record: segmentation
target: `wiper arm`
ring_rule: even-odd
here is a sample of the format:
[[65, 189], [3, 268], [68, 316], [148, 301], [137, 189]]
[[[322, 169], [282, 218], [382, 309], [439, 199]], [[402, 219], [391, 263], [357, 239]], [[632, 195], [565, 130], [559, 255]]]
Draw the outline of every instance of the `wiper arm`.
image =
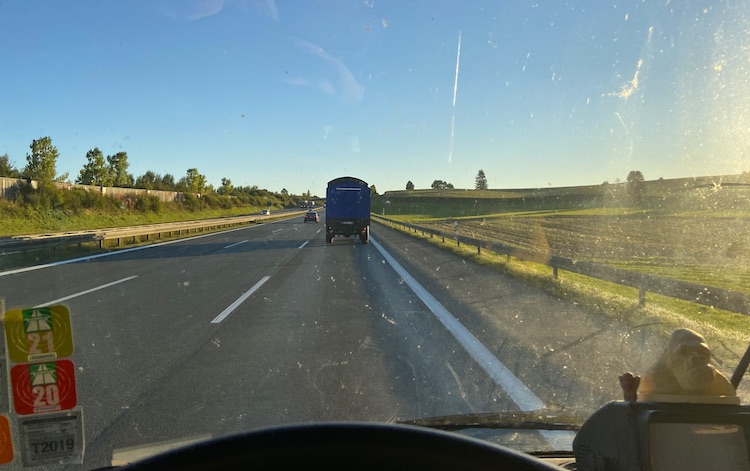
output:
[[750, 345], [745, 352], [731, 378], [731, 382], [736, 390], [739, 386], [740, 382], [747, 370], [750, 363]]
[[403, 424], [420, 426], [450, 431], [472, 428], [511, 429], [518, 430], [548, 430], [579, 431], [584, 420], [582, 417], [552, 414], [539, 411], [519, 412], [500, 412], [478, 413], [452, 415], [397, 421]]

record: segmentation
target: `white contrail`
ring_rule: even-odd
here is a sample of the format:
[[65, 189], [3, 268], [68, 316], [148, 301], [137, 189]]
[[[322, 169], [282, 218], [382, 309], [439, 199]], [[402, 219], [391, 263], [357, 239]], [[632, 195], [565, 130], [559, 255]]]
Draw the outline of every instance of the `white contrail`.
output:
[[454, 84], [452, 105], [453, 107], [451, 129], [451, 136], [449, 154], [449, 162], [453, 161], [452, 160], [452, 155], [454, 142], [455, 130], [455, 109], [456, 101], [459, 70], [460, 61], [461, 41], [462, 33], [460, 29], [459, 31], [458, 44], [457, 51], [456, 68]]
[[454, 108], [456, 104], [457, 87], [458, 83], [459, 70], [460, 60], [461, 42], [461, 38], [462, 34], [460, 29], [459, 34], [457, 51], [456, 68], [453, 95], [453, 100], [452, 104]]

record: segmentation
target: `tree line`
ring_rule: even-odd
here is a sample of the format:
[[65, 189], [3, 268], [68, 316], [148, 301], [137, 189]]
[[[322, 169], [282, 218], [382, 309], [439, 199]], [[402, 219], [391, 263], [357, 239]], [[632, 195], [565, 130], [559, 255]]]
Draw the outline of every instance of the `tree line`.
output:
[[[207, 178], [196, 168], [187, 169], [186, 174], [178, 179], [173, 175], [168, 173], [163, 175], [149, 170], [137, 177], [128, 171], [129, 165], [127, 152], [121, 151], [114, 154], [105, 156], [97, 146], [86, 152], [86, 161], [75, 180], [77, 184], [86, 185], [168, 191], [172, 191], [193, 196], [185, 196], [181, 201], [192, 209], [205, 206], [227, 208], [240, 205], [261, 206], [273, 205], [279, 207], [296, 206], [302, 201], [315, 199], [309, 191], [302, 195], [291, 195], [285, 188], [278, 193], [273, 192], [253, 186], [234, 186], [230, 178], [221, 178], [221, 185], [217, 189], [207, 182]], [[48, 135], [32, 141], [30, 149], [26, 156], [26, 165], [20, 169], [15, 167], [7, 154], [0, 156], [0, 176], [33, 180], [39, 182], [36, 194], [29, 187], [22, 190], [16, 198], [18, 202], [39, 206], [55, 206], [54, 199], [61, 200], [63, 196], [56, 194], [56, 188], [53, 183], [69, 182], [70, 178], [67, 173], [57, 174], [57, 163], [59, 152]], [[152, 197], [145, 206], [154, 209], [158, 205]], [[40, 193], [47, 193], [46, 198], [42, 198]]]
[[[477, 174], [475, 181], [475, 190], [485, 190], [489, 189], [486, 175], [482, 169], [480, 169]], [[454, 185], [444, 180], [436, 179], [431, 185], [430, 189], [438, 189], [442, 190], [447, 189], [454, 189]], [[414, 190], [416, 185], [410, 180], [406, 184], [406, 190]]]

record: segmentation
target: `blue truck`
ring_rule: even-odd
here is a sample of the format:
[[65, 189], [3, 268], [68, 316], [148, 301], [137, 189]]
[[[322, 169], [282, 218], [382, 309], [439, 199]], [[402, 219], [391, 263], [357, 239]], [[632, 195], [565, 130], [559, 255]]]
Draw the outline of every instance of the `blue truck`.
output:
[[326, 243], [331, 243], [334, 237], [338, 235], [349, 237], [353, 235], [358, 235], [362, 243], [368, 243], [369, 237], [370, 213], [370, 189], [366, 181], [353, 177], [341, 177], [332, 180], [328, 183], [326, 197]]

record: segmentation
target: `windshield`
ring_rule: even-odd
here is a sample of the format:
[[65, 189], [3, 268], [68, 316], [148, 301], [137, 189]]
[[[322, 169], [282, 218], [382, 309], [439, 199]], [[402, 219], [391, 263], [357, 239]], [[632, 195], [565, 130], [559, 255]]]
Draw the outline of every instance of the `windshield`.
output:
[[[13, 439], [8, 467], [39, 465], [91, 470], [189, 441], [286, 424], [334, 421], [399, 422], [438, 418], [460, 430], [477, 420], [498, 430], [491, 439], [522, 451], [569, 450], [573, 432], [525, 430], [517, 413], [537, 424], [576, 423], [623, 394], [618, 377], [627, 371], [641, 376], [658, 359], [672, 330], [687, 327], [705, 336], [714, 366], [729, 379], [747, 347], [750, 264], [750, 12], [742, 2], [661, 0], [644, 2], [470, 1], [93, 0], [0, 2], [0, 298], [4, 299], [6, 351], [2, 366], [0, 434]], [[736, 392], [744, 404], [750, 397], [744, 381]]]

